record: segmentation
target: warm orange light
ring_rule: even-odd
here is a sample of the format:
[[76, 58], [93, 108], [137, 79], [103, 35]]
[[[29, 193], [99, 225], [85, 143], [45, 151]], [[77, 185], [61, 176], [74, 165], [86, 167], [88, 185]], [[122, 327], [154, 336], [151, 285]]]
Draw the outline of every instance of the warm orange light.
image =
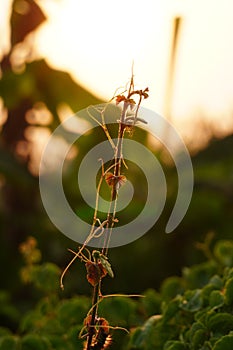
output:
[[170, 42], [173, 17], [179, 16], [182, 20], [182, 24], [177, 51], [177, 60], [174, 75], [174, 85], [170, 99], [172, 120], [180, 129], [179, 120], [185, 120], [202, 110], [202, 118], [206, 116], [227, 115], [233, 108], [233, 69], [232, 65], [233, 57], [233, 43], [231, 39], [233, 28], [232, 15], [233, 3], [229, 0], [214, 2], [210, 0], [203, 1], [167, 0], [163, 1], [147, 0], [143, 2], [127, 1], [120, 0], [113, 5], [109, 0], [80, 2], [75, 0], [68, 0], [57, 2], [42, 2], [50, 16], [50, 24], [44, 25], [38, 37], [38, 43], [41, 53], [47, 56], [52, 64], [70, 71], [77, 80], [87, 86], [96, 94], [108, 100], [112, 97], [116, 87], [125, 84], [130, 77], [132, 61], [134, 60], [135, 80], [150, 87], [150, 98], [143, 105], [164, 114], [164, 104], [167, 86], [166, 82], [168, 69]]
[[[191, 132], [190, 137], [193, 133], [192, 125], [199, 123], [198, 118], [218, 125], [219, 133], [232, 130], [233, 92], [233, 43], [232, 39], [233, 25], [232, 16], [233, 4], [231, 0], [223, 0], [219, 2], [195, 0], [147, 0], [140, 2], [120, 0], [115, 3], [104, 0], [97, 1], [87, 0], [82, 2], [75, 0], [44, 1], [40, 0], [39, 4], [46, 11], [49, 21], [41, 26], [35, 40], [35, 48], [38, 54], [44, 56], [52, 66], [69, 71], [75, 79], [99, 97], [109, 100], [113, 95], [117, 87], [124, 87], [130, 78], [132, 61], [134, 61], [135, 82], [150, 87], [150, 98], [144, 102], [144, 106], [150, 108], [167, 117], [164, 106], [166, 100], [169, 65], [169, 57], [172, 34], [172, 24], [175, 17], [182, 18], [176, 60], [174, 67], [174, 82], [169, 100], [172, 121], [182, 133], [184, 123]], [[1, 0], [0, 7], [0, 30], [5, 17], [11, 0]], [[2, 47], [6, 50], [6, 40]]]

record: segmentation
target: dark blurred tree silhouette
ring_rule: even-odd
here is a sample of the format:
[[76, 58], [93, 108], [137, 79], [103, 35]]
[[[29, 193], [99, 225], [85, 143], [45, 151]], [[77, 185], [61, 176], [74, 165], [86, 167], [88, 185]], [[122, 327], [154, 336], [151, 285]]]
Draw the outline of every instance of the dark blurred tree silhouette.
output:
[[[38, 4], [34, 0], [13, 1], [10, 24], [11, 28], [11, 44], [9, 53], [2, 58], [1, 65], [0, 94], [7, 112], [7, 117], [0, 134], [0, 157], [1, 205], [0, 220], [1, 236], [0, 240], [1, 256], [0, 272], [7, 286], [7, 281], [15, 283], [12, 277], [15, 273], [15, 263], [9, 265], [9, 259], [16, 254], [19, 242], [34, 231], [38, 232], [42, 226], [43, 218], [39, 196], [37, 177], [29, 171], [28, 167], [31, 159], [31, 146], [30, 141], [26, 136], [30, 124], [26, 117], [28, 111], [33, 111], [38, 104], [43, 106], [53, 116], [46, 126], [52, 131], [59, 123], [57, 109], [60, 102], [66, 103], [75, 112], [86, 107], [90, 104], [97, 104], [99, 100], [73, 81], [69, 74], [50, 68], [44, 60], [39, 60], [33, 57], [33, 33], [46, 18]], [[43, 125], [43, 112], [33, 126]], [[23, 148], [23, 153], [19, 151], [19, 147]]]

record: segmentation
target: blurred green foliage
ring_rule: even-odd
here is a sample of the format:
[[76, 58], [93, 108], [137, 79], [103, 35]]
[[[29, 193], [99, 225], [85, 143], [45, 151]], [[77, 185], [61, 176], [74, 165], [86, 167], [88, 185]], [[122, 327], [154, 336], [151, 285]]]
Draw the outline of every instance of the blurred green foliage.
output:
[[[98, 314], [108, 320], [112, 328], [110, 331], [113, 338], [112, 349], [139, 350], [155, 349], [162, 350], [197, 350], [201, 349], [212, 350], [223, 350], [230, 349], [233, 345], [233, 270], [232, 253], [233, 241], [227, 240], [220, 240], [214, 245], [212, 259], [183, 270], [182, 277], [171, 277], [164, 280], [159, 292], [149, 288], [141, 297], [132, 298], [120, 295], [113, 295], [105, 296], [99, 304]], [[67, 299], [62, 296], [58, 283], [60, 270], [55, 264], [46, 262], [41, 263], [39, 258], [29, 260], [28, 257], [38, 257], [38, 248], [31, 237], [19, 247], [25, 259], [25, 264], [21, 270], [22, 283], [32, 284], [39, 293], [38, 299], [33, 308], [22, 313], [11, 302], [6, 292], [2, 291], [0, 297], [1, 310], [0, 315], [1, 319], [5, 320], [5, 325], [0, 328], [0, 350], [14, 349], [71, 349], [82, 349], [85, 338], [79, 338], [78, 334], [85, 335], [84, 321], [91, 306], [91, 298], [81, 295], [76, 295]], [[7, 320], [15, 323], [15, 333], [13, 333], [11, 327], [7, 327]], [[205, 276], [201, 281], [200, 276]], [[130, 330], [129, 334], [124, 330]]]
[[[233, 347], [233, 299], [232, 276], [233, 272], [232, 255], [232, 241], [221, 240], [217, 242], [214, 247], [213, 259], [191, 267], [183, 271], [183, 275], [178, 279], [174, 277], [164, 281], [161, 290], [161, 317], [152, 316], [140, 327], [133, 331], [127, 349], [142, 350], [152, 349], [165, 350], [195, 350], [204, 349], [208, 350], [225, 349], [229, 349]], [[205, 277], [200, 284], [200, 276], [204, 275]], [[177, 294], [173, 292], [177, 289]]]

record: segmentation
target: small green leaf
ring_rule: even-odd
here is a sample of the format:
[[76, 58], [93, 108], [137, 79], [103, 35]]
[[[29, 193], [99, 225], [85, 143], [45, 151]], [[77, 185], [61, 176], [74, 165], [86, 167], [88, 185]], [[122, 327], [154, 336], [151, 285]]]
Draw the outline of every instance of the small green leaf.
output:
[[94, 259], [97, 261], [99, 259], [102, 265], [109, 275], [109, 276], [113, 278], [114, 276], [114, 274], [112, 270], [111, 265], [109, 262], [107, 257], [99, 252], [98, 250], [94, 250], [92, 254]]
[[105, 256], [101, 255], [100, 258], [101, 263], [105, 270], [106, 270], [110, 277], [114, 278], [114, 274], [112, 270], [111, 265]]
[[219, 290], [223, 288], [223, 282], [219, 275], [215, 275], [209, 280], [208, 284], [207, 284], [202, 288], [202, 292], [203, 302], [205, 306], [209, 305], [209, 299], [211, 292], [215, 290]]
[[160, 314], [161, 312], [161, 301], [162, 299], [159, 293], [158, 293], [153, 289], [148, 289], [144, 294], [145, 298], [142, 298], [141, 301], [142, 304], [145, 309], [146, 312], [148, 317], [153, 315], [156, 314]]
[[210, 295], [215, 289], [216, 291], [216, 287], [215, 286], [211, 284], [208, 284], [202, 288], [202, 292], [201, 292], [203, 300], [204, 305], [207, 306], [209, 305], [209, 301]]
[[208, 284], [211, 277], [216, 274], [218, 270], [218, 266], [216, 262], [211, 260], [207, 261], [198, 265], [195, 265], [190, 268], [187, 268], [187, 267], [183, 269], [183, 275], [189, 289], [202, 288], [207, 284]]
[[216, 289], [221, 289], [223, 286], [223, 282], [222, 278], [218, 275], [214, 275], [209, 281], [209, 284], [213, 285]]
[[162, 283], [161, 290], [162, 298], [166, 300], [168, 300], [172, 299], [178, 295], [179, 294], [183, 294], [184, 290], [183, 283], [182, 279], [178, 277], [169, 277]]
[[233, 265], [233, 241], [227, 240], [221, 240], [217, 242], [214, 248], [214, 254], [221, 264], [225, 265], [223, 266], [232, 267]]
[[200, 329], [196, 331], [192, 339], [191, 343], [193, 346], [194, 350], [202, 349], [201, 348], [201, 347], [206, 340], [208, 340], [208, 333], [207, 331], [203, 329]]
[[205, 341], [208, 340], [208, 332], [204, 325], [200, 322], [194, 322], [189, 333], [188, 341], [192, 344], [193, 348], [193, 350], [199, 350]]
[[216, 342], [213, 348], [213, 350], [232, 350], [233, 348], [233, 335], [226, 335]]
[[154, 347], [152, 344], [153, 340], [153, 336], [155, 332], [155, 327], [158, 322], [161, 318], [157, 316], [151, 316], [145, 323], [142, 327], [136, 329], [132, 334], [130, 341], [130, 345], [129, 349], [140, 350], [151, 349], [149, 348], [153, 349]]
[[224, 305], [224, 297], [221, 291], [215, 290], [211, 292], [209, 300], [209, 304], [211, 308], [218, 308]]
[[211, 313], [207, 320], [207, 325], [208, 329], [215, 333], [225, 335], [230, 331], [233, 329], [233, 317], [231, 314], [225, 313], [213, 313], [212, 315]]
[[146, 341], [145, 338], [145, 334], [143, 332], [142, 328], [137, 327], [133, 332], [132, 332], [129, 344], [129, 349], [136, 350], [143, 350], [145, 345], [144, 342]]
[[225, 289], [225, 301], [227, 305], [232, 305], [233, 303], [233, 278], [231, 278], [226, 282]]
[[201, 309], [203, 302], [201, 294], [201, 290], [197, 289], [198, 290], [191, 291], [187, 291], [181, 301], [180, 306], [181, 309], [187, 311], [191, 312], [195, 312]]
[[168, 322], [171, 319], [179, 312], [179, 306], [181, 301], [181, 297], [177, 297], [177, 298], [173, 300], [167, 304], [168, 303], [164, 303], [162, 304], [163, 310], [163, 317], [162, 319], [164, 323]]

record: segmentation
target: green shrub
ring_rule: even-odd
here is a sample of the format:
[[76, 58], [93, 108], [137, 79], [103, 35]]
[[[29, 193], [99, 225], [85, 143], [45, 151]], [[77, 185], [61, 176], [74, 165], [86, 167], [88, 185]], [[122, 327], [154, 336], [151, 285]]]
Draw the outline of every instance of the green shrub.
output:
[[129, 342], [128, 350], [145, 350], [149, 349], [164, 350], [222, 350], [233, 349], [233, 242], [224, 240], [217, 242], [213, 250], [213, 258], [206, 262], [183, 270], [183, 274], [181, 278], [173, 277], [164, 281], [161, 288], [162, 306], [162, 310], [161, 317], [155, 320], [153, 315], [142, 326], [137, 328], [133, 333]]
[[[200, 264], [184, 269], [181, 277], [170, 277], [162, 283], [160, 292], [151, 289], [147, 290], [142, 298], [132, 298], [121, 296], [112, 296], [102, 299], [99, 305], [99, 314], [109, 321], [113, 340], [111, 346], [112, 350], [215, 350], [233, 350], [233, 278], [232, 241], [218, 241], [213, 249], [213, 255], [212, 259]], [[0, 327], [0, 350], [81, 350], [85, 341], [85, 330], [82, 323], [91, 308], [91, 299], [85, 296], [74, 296], [68, 299], [63, 299], [58, 286], [59, 270], [57, 266], [49, 263], [41, 264], [37, 263], [30, 263], [23, 268], [23, 276], [24, 282], [30, 282], [41, 293], [37, 304], [30, 310], [21, 314], [12, 304], [9, 297], [5, 292], [0, 293], [0, 299], [2, 307], [2, 313], [6, 318], [17, 322], [17, 330], [16, 334], [6, 327]], [[130, 335], [125, 331], [130, 329]], [[79, 338], [79, 334], [83, 335], [83, 338]]]

